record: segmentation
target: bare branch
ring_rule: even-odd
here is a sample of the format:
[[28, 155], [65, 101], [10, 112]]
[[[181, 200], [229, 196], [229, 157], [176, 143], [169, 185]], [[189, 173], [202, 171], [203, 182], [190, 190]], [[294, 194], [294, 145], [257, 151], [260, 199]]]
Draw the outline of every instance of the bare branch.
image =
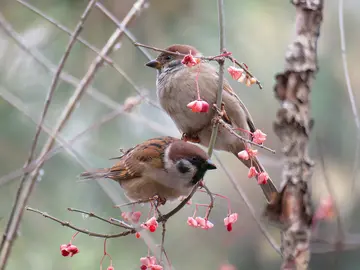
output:
[[[108, 64], [118, 72], [129, 84], [133, 86], [136, 92], [140, 95], [142, 95], [143, 90], [135, 84], [135, 83], [124, 70], [113, 61], [110, 57], [106, 56], [102, 56], [99, 50], [84, 39], [80, 37], [76, 37], [77, 40], [84, 45], [103, 58], [106, 62]], [[72, 36], [72, 32], [64, 26], [52, 18], [48, 16], [32, 5], [22, 0], [16, 0], [21, 4], [30, 10], [39, 15], [52, 24], [66, 33]], [[145, 101], [152, 106], [162, 110], [159, 105], [155, 102], [145, 97]], [[125, 29], [125, 35], [131, 35], [131, 33]], [[97, 6], [103, 6], [99, 3], [96, 3]], [[119, 29], [122, 23], [119, 23]]]
[[[117, 19], [115, 15], [114, 15], [101, 3], [97, 2], [96, 5], [118, 28], [122, 28], [122, 26], [121, 22]], [[153, 59], [147, 50], [140, 46], [136, 46], [143, 55], [149, 60]], [[135, 37], [133, 35], [129, 30], [125, 28], [124, 32], [127, 37], [131, 40], [131, 42], [135, 44], [137, 42]]]
[[265, 146], [261, 144], [261, 145], [254, 142], [248, 139], [244, 138], [240, 135], [228, 124], [223, 120], [224, 119], [219, 118], [215, 120], [219, 123], [225, 128], [232, 134], [238, 138], [245, 143], [247, 143], [255, 146], [266, 150], [274, 154], [276, 153], [275, 150], [272, 149]]
[[[25, 163], [24, 167], [28, 166], [32, 160], [37, 144], [41, 130], [43, 124], [51, 102], [54, 93], [59, 79], [59, 76], [62, 70], [69, 55], [71, 49], [76, 41], [76, 37], [80, 34], [83, 25], [85, 21], [96, 1], [95, 0], [91, 0], [87, 6], [78, 23], [71, 37], [64, 54], [59, 64], [47, 95], [44, 107], [39, 124], [38, 123], [35, 135], [28, 158]], [[21, 178], [20, 183], [15, 199], [11, 213], [0, 246], [0, 263], [1, 267], [5, 267], [8, 258], [11, 252], [13, 240], [20, 222], [21, 218], [14, 223], [13, 224], [13, 220], [15, 215], [21, 216], [23, 211], [21, 208], [20, 211], [17, 207], [20, 200], [20, 197], [24, 188], [25, 181], [29, 173], [24, 173], [23, 177]], [[12, 231], [12, 225], [14, 226], [15, 230]]]
[[342, 223], [341, 216], [341, 215], [338, 204], [335, 197], [335, 191], [332, 185], [331, 184], [329, 176], [328, 176], [325, 164], [324, 157], [322, 149], [321, 142], [317, 136], [317, 143], [320, 160], [321, 167], [323, 172], [326, 186], [331, 197], [332, 203], [333, 201], [333, 206], [337, 222], [337, 230], [336, 245], [337, 249], [341, 249], [341, 246], [344, 240], [344, 227]]
[[[100, 56], [98, 56], [89, 67], [88, 71], [78, 86], [73, 94], [59, 119], [51, 136], [46, 143], [40, 154], [40, 161], [31, 175], [27, 185], [24, 189], [24, 191], [19, 194], [19, 199], [14, 206], [14, 213], [11, 220], [9, 220], [8, 229], [5, 231], [3, 239], [4, 244], [1, 245], [0, 254], [0, 264], [2, 268], [4, 268], [16, 234], [22, 218], [23, 211], [33, 189], [39, 171], [43, 164], [43, 158], [51, 149], [55, 141], [55, 138], [62, 129], [69, 118], [74, 109], [76, 104], [83, 94], [93, 78], [96, 72], [104, 62], [104, 59]], [[107, 55], [112, 51], [113, 47], [123, 34], [123, 29], [117, 29], [110, 38], [102, 50], [101, 55]], [[125, 26], [133, 20], [136, 15], [143, 6], [146, 0], [138, 0], [123, 20]]]
[[352, 199], [354, 198], [356, 189], [355, 187], [356, 183], [356, 179], [358, 175], [359, 166], [360, 152], [360, 118], [358, 113], [356, 101], [353, 89], [352, 89], [350, 77], [348, 68], [347, 59], [346, 47], [345, 32], [343, 10], [343, 0], [339, 0], [339, 9], [338, 7], [339, 15], [340, 41], [341, 45], [341, 49], [342, 61], [345, 79], [350, 102], [353, 115], [357, 131], [355, 151], [355, 155], [354, 159], [352, 177], [351, 191], [352, 196], [348, 196]]
[[[229, 59], [232, 62], [241, 67], [248, 76], [255, 79], [257, 84], [261, 90], [263, 88], [259, 80], [256, 78], [254, 76], [243, 63], [239, 63], [235, 58], [231, 56], [232, 54], [233, 53], [227, 51], [224, 49], [221, 53], [221, 54], [213, 56], [200, 56], [196, 57], [204, 61], [212, 61], [223, 62], [224, 60], [223, 58]], [[186, 56], [186, 54], [184, 54], [177, 52], [170, 51], [152, 46], [140, 43], [134, 41], [134, 45], [137, 47], [146, 48], [150, 49], [154, 51], [161, 52], [174, 55]]]
[[121, 233], [115, 234], [100, 234], [95, 232], [91, 232], [86, 229], [82, 229], [77, 227], [66, 221], [63, 221], [48, 214], [39, 210], [28, 207], [24, 208], [31, 212], [33, 212], [41, 215], [46, 218], [48, 218], [62, 225], [62, 226], [70, 228], [78, 232], [85, 234], [89, 236], [95, 237], [108, 239], [109, 238], [117, 238], [129, 235], [130, 234], [135, 234], [137, 230], [133, 229], [130, 229]]
[[267, 230], [262, 222], [258, 219], [256, 215], [255, 210], [252, 205], [241, 186], [239, 185], [237, 180], [234, 178], [226, 167], [216, 153], [214, 155], [233, 186], [242, 199], [249, 210], [251, 215], [258, 226], [261, 232], [275, 251], [280, 255], [282, 254], [278, 245], [271, 235]]
[[[55, 74], [57, 67], [52, 63], [40, 52], [34, 48], [30, 48], [20, 36], [16, 32], [0, 13], [0, 26], [4, 29], [5, 33], [15, 41], [21, 49], [28, 53], [37, 62], [45, 69], [49, 71], [54, 74]], [[108, 107], [115, 110], [121, 105], [114, 101], [98, 90], [89, 85], [86, 93], [96, 100], [102, 103]], [[81, 80], [64, 71], [60, 74], [60, 78], [64, 81], [75, 87], [77, 87]], [[103, 57], [99, 52], [98, 56]], [[135, 88], [139, 90], [141, 88], [137, 87]], [[128, 77], [124, 77], [125, 79]]]
[[133, 227], [129, 225], [124, 222], [112, 222], [111, 219], [106, 219], [102, 217], [99, 216], [93, 212], [90, 212], [79, 209], [71, 208], [70, 207], [66, 209], [69, 210], [67, 211], [78, 213], [84, 214], [90, 217], [92, 217], [100, 220], [104, 222], [108, 223], [112, 225], [117, 226], [122, 228], [131, 230], [134, 229]]
[[[219, 28], [220, 50], [220, 54], [224, 52], [225, 48], [225, 34], [224, 15], [223, 0], [218, 0], [218, 8]], [[226, 61], [222, 58], [218, 61], [219, 65], [219, 82], [216, 103], [217, 107], [220, 108], [222, 103], [222, 96], [224, 80], [224, 61]], [[218, 133], [218, 129], [219, 125], [220, 124], [215, 122], [212, 129], [212, 132], [208, 148], [208, 153], [211, 158], [215, 145]]]
[[[14, 171], [0, 178], [0, 186], [5, 183], [15, 178], [21, 176], [25, 172], [30, 172], [34, 170], [39, 162], [44, 162], [46, 161], [58, 153], [65, 147], [65, 151], [66, 150], [72, 149], [71, 145], [80, 138], [92, 130], [97, 129], [106, 123], [118, 116], [125, 113], [129, 107], [124, 102], [124, 106], [120, 105], [117, 109], [103, 116], [101, 120], [91, 125], [75, 136], [67, 142], [59, 135], [56, 138], [61, 145], [53, 149], [46, 154], [42, 159], [38, 159], [34, 161], [25, 168], [21, 168]], [[19, 105], [17, 105], [8, 99], [13, 99], [7, 91], [2, 91], [1, 93], [2, 95], [6, 94], [7, 95], [5, 99], [18, 109], [23, 113], [28, 116], [36, 123], [35, 119], [31, 118], [29, 115], [29, 113], [21, 109]], [[43, 127], [45, 132], [47, 132], [50, 136], [51, 130], [44, 125]], [[138, 97], [137, 105], [141, 103], [142, 97]], [[77, 158], [74, 151], [68, 152], [73, 156]], [[153, 127], [148, 119], [146, 123]], [[19, 103], [19, 101], [16, 102]]]

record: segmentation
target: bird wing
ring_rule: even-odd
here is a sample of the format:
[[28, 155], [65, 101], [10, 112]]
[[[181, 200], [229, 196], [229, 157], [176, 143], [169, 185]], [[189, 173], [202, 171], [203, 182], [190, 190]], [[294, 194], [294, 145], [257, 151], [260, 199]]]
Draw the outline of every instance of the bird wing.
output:
[[119, 161], [112, 167], [106, 177], [117, 181], [130, 180], [139, 177], [141, 177], [143, 173], [147, 168], [162, 169], [164, 168], [164, 161], [163, 159], [165, 150], [173, 141], [178, 140], [172, 137], [160, 137], [148, 140], [138, 145], [131, 149], [121, 157]]
[[[223, 100], [225, 104], [225, 111], [227, 111], [227, 117], [231, 120], [229, 121], [239, 127], [243, 127], [242, 120], [235, 116], [236, 114], [236, 106], [239, 105], [243, 111], [245, 115], [246, 119], [244, 119], [247, 123], [251, 132], [253, 132], [256, 130], [254, 122], [248, 110], [245, 105], [237, 95], [232, 88], [227, 80], [224, 77], [223, 88], [224, 91], [223, 96]], [[213, 66], [211, 67], [207, 67], [213, 69], [217, 76], [218, 78], [219, 74], [218, 72]], [[226, 94], [230, 97], [231, 98], [226, 98]], [[218, 83], [218, 79], [216, 79], [215, 83]]]
[[[224, 79], [224, 83], [223, 87], [224, 91], [237, 100], [237, 102], [240, 106], [244, 112], [246, 116], [246, 121], [248, 125], [251, 132], [253, 132], [256, 130], [255, 125], [250, 114], [250, 113], [243, 102], [241, 100], [236, 94], [226, 79]], [[231, 114], [227, 114], [231, 121]], [[226, 105], [225, 103], [225, 110], [227, 110]], [[230, 108], [229, 108], [227, 109], [232, 109]]]

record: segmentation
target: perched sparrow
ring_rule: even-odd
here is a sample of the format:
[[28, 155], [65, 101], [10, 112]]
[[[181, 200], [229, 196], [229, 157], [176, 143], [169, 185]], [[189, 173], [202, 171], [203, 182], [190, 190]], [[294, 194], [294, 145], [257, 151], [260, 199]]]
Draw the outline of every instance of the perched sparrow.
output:
[[[216, 99], [218, 88], [218, 73], [214, 66], [209, 63], [202, 62], [200, 66], [188, 67], [181, 63], [184, 56], [162, 52], [156, 59], [147, 63], [146, 66], [157, 69], [157, 93], [161, 106], [169, 115], [186, 138], [192, 138], [194, 142], [197, 141], [203, 145], [208, 147], [212, 131], [212, 120], [215, 114], [214, 109], [204, 113], [195, 113], [188, 109], [186, 105], [197, 98], [197, 90], [195, 81], [198, 80], [201, 98], [211, 105], [216, 103]], [[251, 117], [247, 109], [240, 99], [235, 93], [228, 82], [224, 79], [223, 94], [223, 101], [226, 114], [225, 120], [234, 128], [255, 132], [255, 127]], [[245, 144], [233, 135], [226, 129], [220, 126], [216, 142], [215, 149], [227, 151], [236, 154], [245, 149]], [[172, 52], [177, 52], [183, 54], [191, 54], [195, 57], [201, 55], [196, 48], [188, 45], [172, 45], [164, 50]], [[273, 192], [278, 192], [270, 178], [266, 184], [262, 184], [261, 187], [268, 201], [270, 201]], [[257, 170], [264, 171], [264, 169], [256, 157], [252, 161]], [[241, 160], [247, 167], [251, 166], [251, 160]], [[245, 132], [239, 132], [244, 137], [250, 136]]]
[[202, 179], [207, 170], [217, 169], [216, 167], [209, 159], [207, 153], [197, 146], [172, 137], [160, 137], [148, 140], [126, 151], [121, 157], [115, 158], [120, 160], [115, 165], [110, 168], [100, 169], [93, 172], [85, 172], [80, 175], [85, 178], [109, 178], [118, 182], [125, 191], [126, 196], [133, 201], [143, 201], [151, 199], [157, 196], [161, 202], [189, 195], [194, 185]]

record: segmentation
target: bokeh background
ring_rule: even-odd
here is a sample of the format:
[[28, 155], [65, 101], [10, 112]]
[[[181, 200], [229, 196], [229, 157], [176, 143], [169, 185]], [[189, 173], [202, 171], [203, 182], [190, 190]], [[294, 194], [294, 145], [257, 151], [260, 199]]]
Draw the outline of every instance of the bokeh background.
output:
[[[247, 105], [257, 125], [268, 134], [267, 145], [277, 150], [276, 156], [261, 150], [261, 158], [278, 187], [281, 180], [281, 151], [279, 142], [272, 130], [272, 123], [279, 105], [273, 95], [274, 75], [283, 70], [285, 52], [294, 35], [294, 8], [288, 1], [270, 0], [225, 0], [226, 28], [226, 47], [240, 61], [245, 62], [265, 86], [261, 91], [255, 86], [249, 88], [231, 80], [232, 86]], [[312, 100], [312, 114], [315, 120], [310, 152], [317, 164], [319, 159], [317, 137], [322, 145], [327, 173], [336, 192], [335, 196], [347, 229], [355, 233], [360, 230], [360, 222], [358, 195], [359, 186], [351, 187], [356, 131], [342, 70], [337, 1], [326, 1], [318, 48], [320, 70], [313, 85]], [[279, 269], [281, 259], [263, 237], [240, 197], [233, 189], [222, 169], [207, 174], [206, 181], [212, 191], [229, 197], [234, 211], [238, 212], [240, 217], [230, 234], [223, 225], [223, 219], [226, 215], [227, 202], [218, 198], [210, 220], [216, 225], [211, 231], [196, 230], [186, 225], [186, 218], [193, 214], [194, 206], [188, 206], [168, 222], [166, 249], [176, 269], [219, 269], [222, 264], [231, 263], [238, 269]], [[26, 52], [0, 27], [0, 174], [5, 175], [23, 166], [28, 154], [36, 128], [33, 120], [38, 121], [53, 74]], [[77, 176], [84, 170], [72, 156], [63, 151], [46, 162], [28, 205], [80, 226], [105, 233], [115, 233], [117, 229], [83, 216], [65, 211], [67, 207], [81, 208], [106, 217], [120, 217], [120, 211], [113, 208], [113, 202], [95, 181], [79, 182]], [[217, 5], [216, 0], [151, 0], [129, 28], [139, 42], [161, 47], [176, 43], [191, 43], [206, 55], [215, 55], [219, 51]], [[81, 253], [71, 258], [62, 258], [58, 246], [69, 241], [73, 231], [33, 213], [26, 212], [7, 269], [98, 269], [102, 254], [103, 240], [81, 235], [74, 240]], [[78, 155], [94, 168], [110, 166], [108, 158], [119, 155], [119, 148], [127, 148], [146, 139], [164, 134], [180, 136], [171, 120], [162, 112], [144, 102], [131, 113], [122, 115], [79, 138], [73, 145]], [[0, 12], [28, 46], [49, 63], [56, 66], [64, 52], [70, 36], [14, 0], [0, 0]], [[84, 95], [61, 135], [68, 140], [123, 103], [127, 97], [135, 95], [134, 88], [110, 66], [104, 65], [90, 85], [108, 97], [101, 101], [87, 94]], [[147, 60], [124, 36], [110, 56], [141, 88], [148, 91], [149, 98], [156, 100], [154, 71], [143, 66]], [[359, 49], [360, 1], [347, 0], [344, 11], [349, 71], [357, 103], [360, 104]], [[70, 29], [74, 29], [87, 3], [79, 0], [28, 0], [27, 2]], [[108, 240], [108, 252], [112, 255], [115, 269], [139, 269], [139, 258], [148, 254], [144, 241], [129, 237]], [[100, 50], [115, 29], [115, 25], [95, 7], [84, 25], [81, 37]], [[260, 216], [264, 205], [262, 193], [255, 183], [247, 179], [246, 170], [234, 157], [226, 153], [219, 153], [224, 163], [241, 184]], [[337, 269], [333, 259], [337, 257], [338, 269], [359, 269], [358, 250], [340, 252], [336, 257], [330, 252], [312, 255], [311, 269]], [[80, 80], [97, 54], [78, 42], [73, 49], [64, 70]], [[61, 80], [58, 86], [45, 123], [51, 128], [75, 89], [72, 85]], [[19, 182], [18, 178], [0, 184], [0, 233], [4, 230]], [[312, 184], [314, 203], [328, 196], [321, 167], [316, 166]], [[108, 0], [102, 2], [121, 21], [133, 4], [134, 0]], [[321, 225], [321, 235], [328, 240], [335, 237], [336, 223], [329, 221]], [[195, 202], [207, 202], [207, 198], [201, 194], [194, 197]], [[115, 193], [119, 201], [126, 201], [120, 189]], [[268, 227], [274, 238], [279, 239], [277, 230]], [[150, 235], [159, 244], [160, 232]], [[46, 141], [47, 134], [41, 133], [40, 146]], [[145, 212], [147, 207], [138, 208]]]

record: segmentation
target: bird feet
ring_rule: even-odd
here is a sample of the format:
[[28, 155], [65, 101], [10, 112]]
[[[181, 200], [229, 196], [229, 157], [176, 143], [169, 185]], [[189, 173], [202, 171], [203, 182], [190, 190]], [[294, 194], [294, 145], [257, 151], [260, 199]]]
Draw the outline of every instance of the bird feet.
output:
[[167, 201], [166, 198], [161, 198], [160, 196], [156, 195], [154, 197], [149, 200], [157, 202], [156, 203], [156, 207], [161, 206], [159, 205], [164, 205], [166, 202]]
[[200, 137], [199, 139], [198, 135], [183, 133], [181, 139], [182, 140], [186, 142], [188, 141], [194, 143], [200, 143]]
[[223, 121], [231, 125], [231, 121], [226, 112], [225, 107], [225, 105], [223, 101], [220, 108], [218, 108], [216, 104], [213, 105], [219, 116]]

